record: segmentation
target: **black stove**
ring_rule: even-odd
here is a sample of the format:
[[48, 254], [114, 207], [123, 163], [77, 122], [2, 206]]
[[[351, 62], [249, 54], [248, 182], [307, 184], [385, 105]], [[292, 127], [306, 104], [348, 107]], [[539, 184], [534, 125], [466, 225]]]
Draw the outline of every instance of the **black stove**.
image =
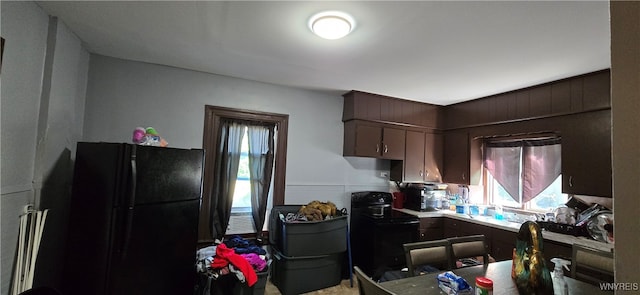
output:
[[371, 276], [389, 270], [401, 269], [406, 266], [403, 244], [417, 241], [419, 236], [419, 217], [391, 209], [392, 194], [386, 192], [366, 191], [351, 193], [351, 242], [353, 265], [358, 266], [366, 273]]

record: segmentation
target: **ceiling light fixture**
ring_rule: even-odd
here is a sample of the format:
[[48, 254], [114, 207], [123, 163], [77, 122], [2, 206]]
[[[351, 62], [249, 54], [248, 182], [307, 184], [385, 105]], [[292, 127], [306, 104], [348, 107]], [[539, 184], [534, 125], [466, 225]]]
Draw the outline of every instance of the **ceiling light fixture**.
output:
[[355, 22], [351, 16], [345, 13], [337, 11], [326, 11], [314, 15], [309, 21], [309, 28], [318, 36], [329, 40], [339, 39], [345, 36], [351, 32], [355, 26]]

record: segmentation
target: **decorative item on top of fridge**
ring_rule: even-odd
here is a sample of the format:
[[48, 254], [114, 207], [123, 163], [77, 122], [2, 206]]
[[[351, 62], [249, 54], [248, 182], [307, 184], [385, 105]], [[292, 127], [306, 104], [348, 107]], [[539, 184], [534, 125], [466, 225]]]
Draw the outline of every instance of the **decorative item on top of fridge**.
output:
[[153, 127], [149, 127], [145, 128], [141, 127], [138, 127], [133, 130], [132, 142], [139, 145], [155, 146], [166, 147], [168, 144], [166, 140], [163, 139]]

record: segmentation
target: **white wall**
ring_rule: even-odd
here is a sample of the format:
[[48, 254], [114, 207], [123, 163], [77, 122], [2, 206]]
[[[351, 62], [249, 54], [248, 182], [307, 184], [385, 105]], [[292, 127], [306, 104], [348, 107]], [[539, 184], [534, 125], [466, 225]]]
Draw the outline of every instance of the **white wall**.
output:
[[285, 204], [302, 204], [315, 199], [335, 202], [338, 207], [349, 207], [348, 197], [350, 192], [358, 190], [381, 189], [388, 190], [388, 182], [379, 177], [379, 171], [388, 170], [385, 162], [372, 159], [342, 157], [343, 125], [341, 120], [343, 103], [342, 97], [304, 90], [152, 64], [130, 61], [97, 55], [91, 55], [85, 117], [84, 139], [89, 141], [130, 142], [133, 129], [138, 126], [145, 127], [153, 126], [171, 146], [185, 148], [202, 148], [205, 104], [285, 114], [289, 114], [289, 124]]
[[75, 144], [81, 135], [88, 60], [89, 54], [82, 48], [80, 40], [61, 23], [49, 18], [34, 2], [11, 2], [1, 1], [1, 35], [6, 39], [1, 78], [2, 122], [1, 126], [2, 156], [1, 160], [2, 176], [0, 204], [2, 213], [2, 262], [0, 284], [0, 294], [8, 294], [15, 259], [18, 229], [18, 217], [26, 203], [36, 204], [38, 209], [50, 209], [39, 254], [34, 286], [44, 285], [57, 286], [64, 242], [67, 212], [64, 208], [69, 196], [72, 161], [71, 156], [75, 150]]
[[43, 97], [40, 104], [47, 100], [47, 108], [40, 108], [40, 125], [36, 155], [34, 182], [37, 208], [49, 209], [46, 228], [43, 234], [35, 276], [34, 285], [58, 286], [62, 273], [60, 269], [64, 262], [64, 250], [68, 217], [68, 207], [70, 196], [76, 145], [82, 134], [84, 106], [88, 70], [89, 54], [81, 45], [80, 40], [61, 22], [54, 22], [49, 25], [55, 36], [55, 45], [52, 40], [48, 44], [54, 48], [54, 53], [51, 57], [51, 68], [48, 72], [45, 65], [45, 76], [50, 77], [50, 88], [43, 88]]
[[18, 232], [18, 217], [24, 205], [33, 201], [33, 182], [37, 127], [46, 44], [48, 16], [32, 2], [9, 2], [1, 1], [0, 5], [1, 15], [1, 35], [6, 40], [0, 77], [2, 85], [0, 92], [1, 106], [1, 194], [0, 198], [1, 216], [1, 262], [0, 294], [8, 294], [10, 283]]

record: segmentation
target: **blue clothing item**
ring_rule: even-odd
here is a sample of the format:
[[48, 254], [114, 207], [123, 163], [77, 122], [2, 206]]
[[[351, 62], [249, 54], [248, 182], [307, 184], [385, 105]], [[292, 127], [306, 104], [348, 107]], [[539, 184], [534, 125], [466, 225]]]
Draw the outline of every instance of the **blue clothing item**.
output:
[[239, 236], [235, 235], [230, 238], [223, 243], [229, 248], [233, 248], [237, 254], [243, 254], [254, 253], [260, 255], [266, 255], [266, 250], [261, 247], [257, 246], [253, 241], [247, 240]]

